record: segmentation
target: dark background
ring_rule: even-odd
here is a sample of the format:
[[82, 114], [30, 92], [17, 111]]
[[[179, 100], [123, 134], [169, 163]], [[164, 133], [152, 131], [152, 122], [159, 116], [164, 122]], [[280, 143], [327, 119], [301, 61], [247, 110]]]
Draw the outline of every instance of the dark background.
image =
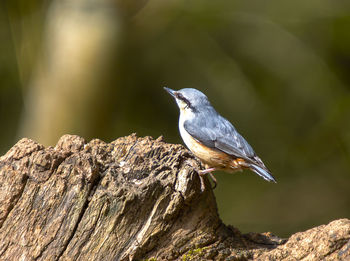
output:
[[99, 138], [107, 142], [135, 132], [140, 136], [164, 136], [169, 143], [183, 143], [177, 130], [178, 110], [172, 98], [163, 90], [163, 85], [175, 89], [190, 87], [199, 89], [207, 95], [218, 112], [231, 121], [272, 171], [278, 182], [272, 185], [248, 171], [235, 174], [217, 172], [218, 186], [215, 191], [220, 215], [225, 223], [234, 225], [244, 232], [257, 232], [270, 231], [282, 237], [339, 218], [350, 217], [350, 2], [317, 0], [305, 1], [146, 1], [139, 0], [121, 1], [68, 1], [15, 1], [2, 1], [0, 12], [0, 153], [4, 154], [20, 137], [30, 137], [47, 146], [55, 144], [60, 136], [67, 133], [80, 135], [88, 139]]

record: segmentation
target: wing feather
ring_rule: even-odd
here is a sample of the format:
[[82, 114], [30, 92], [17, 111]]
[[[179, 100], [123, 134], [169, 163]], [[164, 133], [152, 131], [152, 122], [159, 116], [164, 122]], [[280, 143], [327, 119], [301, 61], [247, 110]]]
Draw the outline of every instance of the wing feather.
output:
[[190, 120], [184, 121], [184, 127], [187, 132], [193, 137], [208, 147], [217, 149], [222, 151], [230, 155], [248, 160], [249, 162], [254, 161], [254, 157], [256, 156], [255, 152], [245, 139], [239, 134], [231, 123], [227, 120], [221, 116], [215, 111], [205, 113], [206, 117], [204, 117], [203, 114], [200, 114]]
[[274, 178], [261, 160], [256, 154], [252, 148], [245, 139], [241, 136], [230, 122], [218, 114], [214, 109], [212, 110], [208, 109], [204, 115], [204, 113], [200, 113], [191, 119], [184, 122], [184, 128], [194, 138], [206, 146], [212, 148], [222, 151], [237, 158], [241, 158], [245, 160], [246, 166], [250, 168], [260, 176], [269, 181], [276, 182]]

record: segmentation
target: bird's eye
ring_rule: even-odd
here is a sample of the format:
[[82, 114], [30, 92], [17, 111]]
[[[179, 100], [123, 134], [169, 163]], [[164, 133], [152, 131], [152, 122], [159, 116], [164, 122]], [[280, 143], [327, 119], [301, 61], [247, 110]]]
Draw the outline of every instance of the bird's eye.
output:
[[185, 103], [184, 109], [186, 109], [191, 108], [192, 110], [191, 102], [190, 104], [189, 100], [186, 99], [181, 93], [177, 93], [176, 96], [176, 97], [182, 101], [184, 103]]
[[185, 104], [185, 109], [189, 109], [188, 108], [192, 109], [191, 103], [187, 100], [184, 101], [186, 105]]

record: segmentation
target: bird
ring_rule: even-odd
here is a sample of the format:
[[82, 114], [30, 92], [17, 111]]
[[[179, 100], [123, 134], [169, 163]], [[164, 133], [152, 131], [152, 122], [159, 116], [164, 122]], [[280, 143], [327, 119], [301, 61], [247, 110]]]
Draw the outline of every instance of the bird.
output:
[[177, 91], [164, 87], [164, 88], [175, 100], [180, 110], [179, 123], [179, 128], [180, 134], [185, 144], [188, 148], [205, 166], [205, 170], [197, 170], [200, 177], [209, 173], [214, 182], [214, 189], [217, 183], [215, 178], [212, 174], [213, 171], [220, 170], [227, 172], [232, 172], [241, 171], [244, 169], [249, 169], [267, 181], [276, 183], [276, 180], [268, 169], [249, 144], [230, 122], [218, 113], [211, 104], [206, 95], [197, 89], [191, 88], [185, 88]]

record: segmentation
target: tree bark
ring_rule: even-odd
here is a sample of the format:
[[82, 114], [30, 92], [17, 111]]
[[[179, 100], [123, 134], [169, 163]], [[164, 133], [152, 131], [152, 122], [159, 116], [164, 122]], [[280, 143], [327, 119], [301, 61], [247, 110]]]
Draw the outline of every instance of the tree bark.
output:
[[23, 138], [0, 159], [0, 260], [217, 260], [322, 260], [345, 260], [350, 258], [350, 220], [342, 219], [292, 235], [289, 239], [282, 239], [269, 233], [257, 233], [241, 234], [238, 229], [223, 224], [218, 215], [215, 197], [206, 178], [204, 191], [196, 171], [202, 166], [183, 146], [165, 143], [161, 137], [155, 140], [149, 137], [142, 138], [132, 135], [107, 143], [96, 139], [87, 143], [82, 137], [66, 135], [61, 138], [56, 146], [47, 148], [29, 139]]

